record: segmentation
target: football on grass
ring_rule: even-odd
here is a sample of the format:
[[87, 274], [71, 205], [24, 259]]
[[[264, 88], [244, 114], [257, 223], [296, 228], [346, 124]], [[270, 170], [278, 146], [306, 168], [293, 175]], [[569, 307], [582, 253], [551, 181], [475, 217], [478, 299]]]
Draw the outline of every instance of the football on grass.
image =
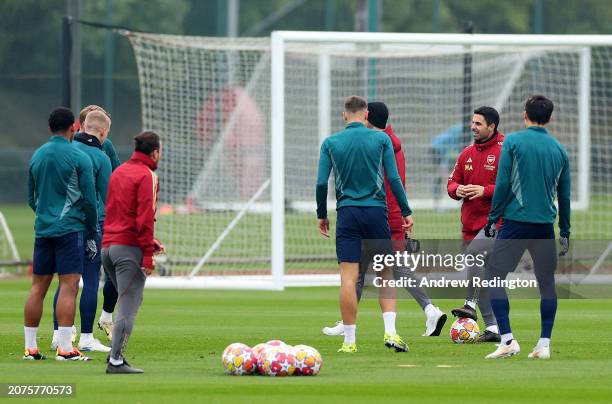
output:
[[307, 376], [316, 375], [320, 372], [323, 362], [320, 353], [315, 348], [305, 345], [295, 345], [291, 351], [295, 359], [295, 375]]
[[281, 347], [270, 347], [264, 350], [263, 374], [270, 376], [275, 376], [280, 377], [293, 375], [296, 369], [295, 364], [296, 361], [291, 348], [287, 346]]
[[454, 343], [472, 343], [476, 341], [480, 332], [477, 322], [469, 318], [458, 318], [452, 325], [450, 329], [450, 337]]
[[232, 343], [224, 351], [222, 355], [222, 361], [226, 373], [232, 375], [246, 375], [251, 374], [256, 370], [257, 360], [250, 347], [241, 343]]

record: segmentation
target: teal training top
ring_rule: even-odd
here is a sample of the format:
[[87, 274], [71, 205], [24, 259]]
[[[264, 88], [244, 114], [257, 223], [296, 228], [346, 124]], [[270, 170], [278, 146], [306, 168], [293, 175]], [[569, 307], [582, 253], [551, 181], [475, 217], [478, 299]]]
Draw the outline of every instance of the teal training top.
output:
[[52, 136], [48, 142], [36, 150], [30, 161], [28, 186], [29, 192], [28, 204], [36, 212], [35, 227], [35, 237], [58, 237], [69, 233], [86, 230], [93, 233], [97, 231], [97, 202], [91, 161], [86, 155], [75, 147], [65, 138], [61, 136]]
[[491, 209], [489, 215], [489, 222], [497, 222], [499, 218], [531, 223], [554, 223], [557, 216], [557, 209], [553, 200], [558, 197], [560, 236], [569, 238], [570, 230], [570, 210], [571, 182], [569, 161], [567, 152], [557, 139], [550, 135], [544, 127], [533, 126], [524, 130], [507, 135], [502, 148]]
[[363, 123], [354, 122], [347, 125], [344, 130], [334, 134], [326, 139], [321, 146], [316, 190], [317, 210], [317, 218], [327, 218], [327, 204], [328, 182], [332, 167], [334, 172], [337, 204], [337, 208], [348, 206], [373, 207], [387, 207], [384, 181], [385, 171], [387, 176], [391, 189], [397, 200], [402, 212], [402, 216], [409, 216], [411, 212], [397, 168], [392, 144], [389, 137], [386, 133], [367, 128]]
[[98, 221], [103, 222], [105, 218], [105, 210], [104, 206], [106, 199], [109, 181], [112, 170], [110, 159], [104, 151], [95, 145], [90, 145], [77, 141], [73, 141], [74, 147], [83, 152], [90, 158], [92, 165], [96, 192], [97, 202]]
[[119, 159], [116, 151], [113, 144], [109, 138], [107, 138], [102, 145], [102, 149], [107, 156], [109, 157], [111, 165], [112, 171], [113, 171], [118, 167], [121, 165], [121, 161]]

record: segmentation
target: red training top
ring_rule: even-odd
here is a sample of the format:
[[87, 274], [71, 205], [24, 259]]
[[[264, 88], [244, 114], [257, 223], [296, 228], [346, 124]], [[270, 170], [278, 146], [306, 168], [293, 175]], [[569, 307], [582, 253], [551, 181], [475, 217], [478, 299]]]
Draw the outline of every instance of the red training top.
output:
[[139, 247], [143, 253], [142, 267], [154, 268], [153, 255], [155, 250], [154, 241], [154, 226], [159, 190], [159, 181], [157, 176], [154, 172], [158, 165], [146, 154], [136, 151], [128, 161], [118, 167], [111, 175], [105, 207], [106, 213], [102, 246], [121, 245]]
[[457, 196], [456, 191], [459, 185], [479, 185], [484, 186], [483, 197], [474, 199], [464, 198], [461, 210], [461, 219], [464, 238], [474, 238], [476, 233], [486, 225], [494, 191], [499, 159], [505, 135], [496, 132], [487, 142], [480, 144], [473, 143], [462, 151], [448, 180], [447, 187], [448, 196], [457, 200], [463, 199]]
[[[386, 174], [385, 175], [385, 188], [388, 213], [389, 226], [392, 234], [392, 239], [397, 240], [404, 240], [405, 229], [403, 227], [403, 221], [399, 204], [390, 187]], [[395, 135], [391, 125], [387, 125], [384, 131], [389, 137], [392, 143], [398, 172], [405, 190], [406, 176], [405, 156], [402, 147], [401, 140]]]

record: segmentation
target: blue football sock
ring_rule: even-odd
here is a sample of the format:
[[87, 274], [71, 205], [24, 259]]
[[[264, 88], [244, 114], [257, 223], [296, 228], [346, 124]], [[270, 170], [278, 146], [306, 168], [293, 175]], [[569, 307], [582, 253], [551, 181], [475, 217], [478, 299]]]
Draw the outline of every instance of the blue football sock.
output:
[[508, 298], [504, 299], [491, 299], [491, 304], [499, 329], [499, 334], [509, 334], [512, 332], [510, 327], [509, 314], [510, 308]]
[[550, 339], [557, 309], [557, 299], [555, 298], [553, 299], [541, 299], [540, 305], [541, 321], [541, 338], [546, 338]]

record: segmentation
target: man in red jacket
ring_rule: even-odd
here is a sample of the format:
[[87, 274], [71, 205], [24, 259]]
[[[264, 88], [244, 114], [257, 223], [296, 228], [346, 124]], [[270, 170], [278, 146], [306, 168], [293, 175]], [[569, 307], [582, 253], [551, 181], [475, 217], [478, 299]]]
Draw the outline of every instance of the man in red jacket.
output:
[[[389, 114], [387, 106], [382, 102], [369, 102], [368, 107], [368, 127], [385, 132], [389, 137], [392, 143], [399, 175], [405, 189], [406, 179], [406, 168], [405, 157], [400, 138], [395, 135], [392, 126], [387, 124]], [[448, 317], [438, 307], [434, 306], [423, 288], [417, 286], [406, 288], [423, 310], [426, 316], [426, 329], [423, 336], [438, 336]], [[402, 219], [401, 210], [397, 201], [391, 190], [390, 185], [385, 174], [385, 187], [389, 226], [391, 231], [391, 239], [395, 241], [393, 245], [404, 245], [406, 230]], [[384, 312], [383, 316], [386, 332], [394, 333], [396, 312]], [[340, 320], [335, 327], [324, 327], [323, 333], [327, 335], [343, 335], [343, 325]], [[360, 301], [365, 280], [365, 271], [361, 270], [359, 279], [357, 283], [357, 296]]]
[[[461, 216], [463, 239], [467, 254], [490, 253], [494, 240], [486, 237], [482, 229], [486, 226], [494, 192], [499, 159], [504, 138], [502, 134], [498, 132], [499, 118], [498, 112], [492, 107], [483, 106], [475, 110], [472, 119], [471, 129], [473, 133], [474, 143], [464, 149], [460, 155], [450, 176], [447, 185], [447, 190], [450, 197], [457, 200], [462, 200]], [[472, 283], [475, 277], [484, 278], [484, 267], [468, 267], [467, 276], [471, 280], [466, 301], [463, 307], [452, 310], [452, 314], [458, 317], [467, 317], [477, 320], [476, 307], [477, 303], [486, 326], [485, 332], [479, 337], [479, 342], [500, 342], [499, 332], [486, 289], [475, 288]]]
[[142, 132], [134, 138], [135, 150], [130, 160], [123, 164], [113, 172], [110, 178], [106, 203], [106, 217], [104, 225], [105, 230], [102, 242], [102, 258], [104, 269], [117, 289], [119, 297], [119, 309], [113, 329], [112, 348], [106, 373], [144, 373], [141, 369], [132, 368], [124, 358], [124, 351], [133, 328], [135, 318], [142, 302], [146, 277], [154, 270], [153, 254], [163, 251], [163, 247], [154, 237], [154, 224], [158, 198], [158, 178], [155, 172], [161, 153], [161, 143], [158, 135], [153, 132]]

